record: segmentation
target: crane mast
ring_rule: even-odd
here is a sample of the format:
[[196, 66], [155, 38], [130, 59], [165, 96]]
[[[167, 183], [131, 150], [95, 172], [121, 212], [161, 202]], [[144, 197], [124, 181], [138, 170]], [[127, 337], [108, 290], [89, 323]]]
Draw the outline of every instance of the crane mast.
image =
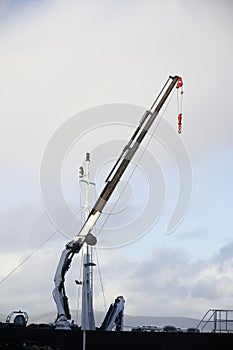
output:
[[53, 295], [57, 308], [56, 328], [63, 329], [70, 328], [69, 319], [71, 318], [68, 303], [68, 299], [65, 292], [65, 288], [64, 284], [65, 280], [65, 274], [69, 268], [74, 254], [79, 252], [85, 243], [90, 246], [96, 245], [97, 241], [96, 237], [91, 232], [94, 226], [101, 214], [105, 206], [131, 161], [134, 155], [154, 122], [160, 111], [170, 95], [174, 87], [178, 88], [182, 86], [182, 79], [178, 76], [170, 76], [156, 99], [149, 110], [145, 112], [140, 121], [138, 126], [127, 144], [122, 151], [120, 156], [106, 179], [106, 183], [101, 193], [86, 219], [80, 231], [74, 237], [71, 241], [67, 243], [61, 255], [54, 278], [55, 287], [53, 291]]

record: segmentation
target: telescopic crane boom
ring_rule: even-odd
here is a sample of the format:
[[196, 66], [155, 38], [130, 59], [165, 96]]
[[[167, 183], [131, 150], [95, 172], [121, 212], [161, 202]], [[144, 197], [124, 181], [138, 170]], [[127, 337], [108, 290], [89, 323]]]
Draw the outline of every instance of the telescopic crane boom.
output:
[[145, 112], [140, 121], [138, 126], [116, 162], [106, 180], [105, 186], [96, 202], [90, 212], [79, 233], [74, 236], [73, 240], [67, 243], [63, 251], [58, 264], [54, 279], [55, 287], [53, 291], [53, 295], [57, 308], [56, 328], [69, 328], [69, 324], [68, 320], [71, 318], [68, 303], [68, 299], [65, 292], [65, 288], [64, 284], [65, 280], [65, 275], [71, 264], [73, 256], [81, 250], [85, 242], [89, 245], [96, 245], [97, 239], [92, 235], [91, 231], [101, 214], [105, 206], [133, 157], [160, 111], [166, 101], [174, 88], [174, 87], [178, 88], [182, 86], [182, 79], [178, 76], [170, 76], [156, 99], [150, 109]]

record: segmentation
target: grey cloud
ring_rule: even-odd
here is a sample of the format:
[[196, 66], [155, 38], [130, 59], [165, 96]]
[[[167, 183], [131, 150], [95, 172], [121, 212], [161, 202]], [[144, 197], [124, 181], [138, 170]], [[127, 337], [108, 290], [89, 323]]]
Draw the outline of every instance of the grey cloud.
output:
[[192, 291], [191, 293], [193, 298], [204, 298], [209, 300], [210, 299], [214, 299], [220, 296], [218, 292], [216, 282], [217, 282], [215, 277], [213, 276], [208, 277], [207, 275], [207, 277], [200, 279], [195, 285], [192, 289]]
[[213, 303], [218, 304], [219, 304], [219, 300], [225, 300], [225, 298], [231, 298], [233, 291], [233, 287], [232, 285], [233, 279], [229, 277], [218, 277], [218, 275], [214, 276], [206, 276], [206, 277], [199, 280], [198, 281], [194, 286], [191, 293], [193, 298], [200, 298], [208, 300], [213, 300]]
[[214, 261], [218, 262], [216, 263], [221, 263], [225, 261], [231, 260], [233, 264], [233, 243], [229, 243], [229, 244], [222, 247], [220, 249], [218, 253], [214, 258]]
[[[129, 299], [129, 303], [134, 304], [127, 306], [136, 313], [140, 313], [140, 310], [146, 310], [151, 313], [162, 313], [165, 309], [169, 312], [176, 312], [183, 315], [188, 312], [190, 316], [194, 313], [203, 313], [210, 307], [226, 307], [226, 304], [232, 296], [233, 290], [233, 277], [229, 276], [229, 266], [225, 265], [225, 271], [223, 268], [220, 274], [218, 268], [222, 261], [215, 261], [214, 256], [201, 260], [189, 261], [184, 252], [162, 247], [156, 247], [148, 258], [140, 261], [120, 260], [117, 264], [110, 263], [116, 266], [105, 276], [106, 265], [103, 270], [103, 276], [107, 277], [111, 280], [107, 283], [107, 289], [110, 288], [111, 284], [115, 285], [114, 280], [121, 286], [125, 297]], [[221, 248], [219, 252], [226, 251], [231, 248], [232, 243]], [[227, 259], [231, 264], [232, 258], [230, 254]]]
[[17, 208], [13, 208], [9, 211], [1, 215], [1, 237], [3, 238], [1, 244], [0, 249], [2, 253], [7, 252], [17, 252], [22, 254], [31, 250], [48, 239], [53, 233], [56, 233], [56, 229], [51, 223], [49, 219], [44, 210], [40, 209], [37, 206], [27, 203], [19, 205]]

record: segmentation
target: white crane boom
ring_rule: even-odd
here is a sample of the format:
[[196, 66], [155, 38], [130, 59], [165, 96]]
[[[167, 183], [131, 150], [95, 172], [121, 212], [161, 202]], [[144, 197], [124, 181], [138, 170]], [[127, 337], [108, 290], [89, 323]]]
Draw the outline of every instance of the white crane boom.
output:
[[168, 98], [174, 87], [178, 88], [182, 86], [182, 79], [178, 76], [170, 76], [156, 99], [150, 109], [145, 112], [140, 121], [138, 126], [129, 141], [125, 147], [106, 180], [106, 184], [99, 197], [90, 212], [79, 232], [74, 236], [73, 240], [67, 243], [59, 261], [54, 279], [55, 287], [53, 291], [54, 298], [57, 308], [57, 313], [56, 328], [67, 329], [69, 326], [70, 313], [68, 303], [68, 299], [66, 295], [64, 283], [65, 279], [65, 275], [72, 261], [74, 254], [79, 252], [85, 242], [89, 245], [95, 245], [97, 241], [91, 232], [96, 222], [100, 216], [105, 206], [133, 157], [140, 145], [159, 113], [164, 104]]

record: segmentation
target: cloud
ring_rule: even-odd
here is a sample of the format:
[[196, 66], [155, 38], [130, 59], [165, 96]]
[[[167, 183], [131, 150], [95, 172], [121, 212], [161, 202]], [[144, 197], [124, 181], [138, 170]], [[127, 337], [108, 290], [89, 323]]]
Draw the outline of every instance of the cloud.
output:
[[229, 277], [223, 276], [225, 277], [221, 277], [209, 275], [198, 280], [196, 284], [194, 286], [192, 290], [192, 296], [194, 299], [198, 298], [205, 299], [208, 301], [219, 302], [218, 300], [224, 299], [228, 297], [232, 296], [233, 291], [232, 284], [232, 279]]
[[39, 210], [39, 208], [28, 203], [25, 203], [1, 215], [1, 236], [4, 237], [1, 244], [0, 250], [2, 255], [3, 254], [10, 251], [11, 253], [24, 254], [30, 252], [54, 234], [56, 234], [56, 229], [51, 223], [45, 211]]
[[[233, 292], [233, 278], [231, 272], [233, 261], [233, 256], [222, 252], [228, 252], [232, 247], [232, 243], [221, 248], [218, 253], [205, 259], [190, 261], [184, 251], [168, 248], [164, 246], [154, 248], [151, 254], [145, 259], [138, 261], [131, 261], [122, 257], [118, 256], [114, 262], [109, 259], [108, 266], [104, 263], [103, 274], [106, 285], [107, 294], [109, 299], [109, 289], [112, 294], [115, 289], [118, 293], [121, 286], [122, 292], [126, 299], [126, 312], [136, 315], [140, 314], [155, 315], [176, 315], [194, 317], [200, 317], [210, 308], [229, 308]], [[216, 259], [216, 256], [220, 257], [223, 253], [225, 264], [222, 269], [222, 258]]]

